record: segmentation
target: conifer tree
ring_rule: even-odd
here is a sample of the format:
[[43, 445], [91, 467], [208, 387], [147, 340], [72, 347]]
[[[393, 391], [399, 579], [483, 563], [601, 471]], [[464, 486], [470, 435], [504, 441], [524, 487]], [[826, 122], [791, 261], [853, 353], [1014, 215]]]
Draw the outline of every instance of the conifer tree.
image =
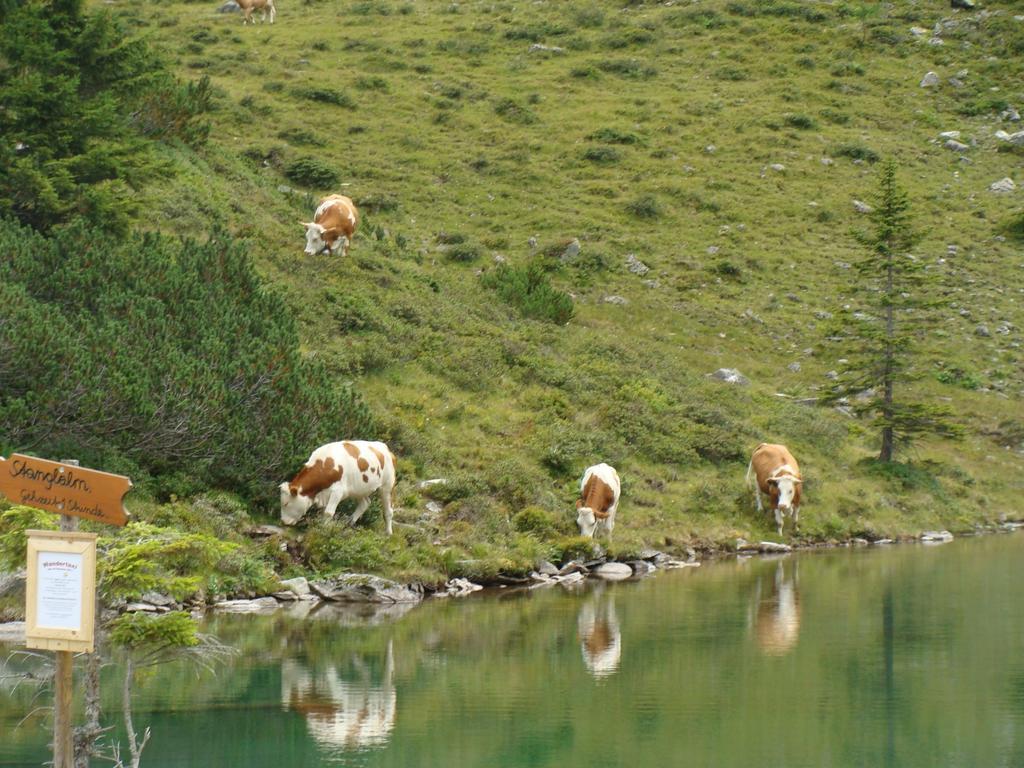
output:
[[841, 357], [846, 360], [836, 384], [826, 399], [832, 402], [847, 398], [856, 415], [870, 417], [881, 431], [880, 462], [893, 462], [897, 445], [926, 434], [955, 437], [961, 430], [952, 420], [949, 410], [941, 406], [913, 400], [906, 386], [917, 377], [916, 366], [919, 356], [917, 341], [929, 318], [930, 310], [936, 303], [932, 293], [935, 280], [911, 251], [919, 238], [911, 225], [909, 198], [898, 182], [896, 164], [890, 160], [881, 168], [876, 206], [871, 214], [873, 231], [857, 235], [858, 242], [869, 252], [856, 266], [857, 283], [852, 291], [857, 303], [838, 315], [842, 327], [833, 330], [830, 339], [841, 344]]

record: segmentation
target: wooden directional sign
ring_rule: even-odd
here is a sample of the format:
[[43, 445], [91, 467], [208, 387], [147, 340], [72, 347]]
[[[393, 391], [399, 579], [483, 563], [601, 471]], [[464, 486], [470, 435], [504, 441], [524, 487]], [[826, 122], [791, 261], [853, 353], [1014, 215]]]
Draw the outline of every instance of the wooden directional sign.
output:
[[127, 477], [12, 453], [6, 460], [0, 457], [0, 490], [11, 502], [62, 514], [85, 518], [117, 526], [125, 525], [129, 516], [123, 505], [123, 498], [133, 484]]

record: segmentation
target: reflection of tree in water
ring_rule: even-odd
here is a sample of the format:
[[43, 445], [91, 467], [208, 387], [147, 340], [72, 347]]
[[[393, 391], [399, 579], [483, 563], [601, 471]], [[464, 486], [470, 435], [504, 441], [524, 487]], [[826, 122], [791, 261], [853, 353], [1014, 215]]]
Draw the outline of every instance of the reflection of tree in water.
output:
[[763, 653], [767, 655], [785, 655], [797, 644], [800, 630], [800, 607], [797, 577], [797, 562], [784, 558], [777, 563], [773, 577], [760, 576], [758, 580], [755, 594], [756, 608], [754, 623], [756, 642]]
[[578, 618], [578, 631], [582, 656], [588, 671], [597, 679], [609, 676], [617, 671], [621, 656], [621, 635], [619, 622], [615, 611], [613, 595], [605, 594], [603, 586], [598, 586], [582, 606]]
[[319, 744], [345, 750], [385, 745], [389, 739], [395, 723], [397, 697], [394, 682], [393, 643], [388, 640], [382, 682], [374, 682], [370, 667], [361, 655], [353, 654], [349, 664], [328, 663], [319, 667], [308, 666], [302, 660], [289, 658], [282, 661], [282, 701], [285, 708], [301, 713], [305, 716], [310, 733]]

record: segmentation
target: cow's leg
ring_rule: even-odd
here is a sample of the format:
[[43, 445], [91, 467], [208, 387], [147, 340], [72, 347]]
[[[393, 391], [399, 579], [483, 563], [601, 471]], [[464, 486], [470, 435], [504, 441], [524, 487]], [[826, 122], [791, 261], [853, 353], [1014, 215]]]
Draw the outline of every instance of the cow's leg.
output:
[[755, 498], [757, 511], [759, 513], [763, 513], [763, 504], [760, 489], [755, 486], [754, 491]]
[[777, 525], [778, 529], [778, 533], [781, 537], [783, 531], [784, 519], [782, 511], [776, 506], [774, 510], [775, 518]]
[[350, 520], [350, 526], [354, 526], [359, 519], [364, 514], [370, 503], [370, 497], [365, 497], [360, 500]]
[[382, 485], [380, 492], [381, 502], [384, 516], [387, 535], [392, 535], [393, 531], [392, 523], [393, 515], [392, 501], [391, 497], [393, 486]]
[[336, 492], [332, 492], [329, 497], [328, 502], [325, 507], [324, 511], [327, 518], [332, 519], [335, 517], [336, 511], [339, 504], [342, 499], [340, 493]]
[[798, 532], [799, 528], [799, 507], [794, 505], [793, 509], [793, 513], [794, 533]]

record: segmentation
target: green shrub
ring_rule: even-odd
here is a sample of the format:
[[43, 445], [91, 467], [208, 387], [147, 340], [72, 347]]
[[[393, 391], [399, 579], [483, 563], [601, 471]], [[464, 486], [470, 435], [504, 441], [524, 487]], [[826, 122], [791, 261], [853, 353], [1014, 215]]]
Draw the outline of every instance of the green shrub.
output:
[[641, 143], [640, 137], [634, 133], [606, 127], [597, 130], [588, 135], [586, 138], [591, 141], [601, 142], [611, 144], [633, 145]]
[[298, 97], [317, 102], [348, 108], [354, 107], [354, 102], [346, 93], [331, 88], [311, 86], [297, 88], [292, 92]]
[[560, 36], [566, 34], [570, 31], [569, 26], [548, 22], [541, 22], [533, 24], [512, 28], [503, 33], [506, 40], [521, 40], [531, 42], [541, 42], [547, 38]]
[[77, 218], [114, 233], [126, 233], [130, 216], [136, 211], [136, 189], [170, 169], [157, 161], [155, 140], [174, 139], [200, 146], [207, 138], [210, 125], [200, 118], [210, 107], [211, 89], [207, 79], [185, 85], [174, 79], [168, 67], [140, 40], [131, 40], [109, 13], [85, 13], [83, 3], [50, 4], [31, 2], [3, 3], [0, 18], [0, 136], [0, 216], [13, 217], [41, 231]]
[[659, 217], [662, 213], [662, 207], [658, 200], [652, 195], [644, 195], [626, 204], [626, 209], [636, 217], [644, 219], [653, 219]]
[[483, 275], [482, 280], [484, 286], [496, 291], [503, 300], [516, 307], [526, 317], [549, 321], [560, 325], [568, 322], [574, 314], [573, 302], [569, 295], [553, 287], [542, 266], [535, 262], [525, 267], [514, 267], [504, 263], [495, 270]]
[[619, 59], [617, 60], [602, 60], [596, 65], [603, 71], [614, 74], [633, 79], [649, 79], [657, 75], [657, 70], [653, 67], [644, 64], [643, 62], [636, 59]]
[[596, 163], [608, 165], [616, 163], [620, 161], [622, 157], [622, 153], [614, 147], [590, 147], [585, 150], [582, 155], [583, 159]]
[[831, 154], [837, 157], [847, 157], [854, 160], [859, 160], [871, 163], [877, 162], [880, 158], [877, 152], [861, 144], [845, 144], [834, 147]]
[[537, 506], [528, 506], [513, 516], [512, 523], [515, 530], [524, 533], [530, 533], [541, 539], [549, 539], [557, 534], [557, 522], [551, 513]]
[[286, 164], [283, 171], [285, 176], [294, 182], [301, 185], [320, 189], [324, 189], [332, 187], [340, 181], [340, 174], [334, 169], [315, 157], [305, 156], [296, 159]]
[[482, 248], [478, 245], [470, 243], [459, 243], [449, 247], [445, 254], [448, 260], [456, 262], [467, 263], [472, 262], [478, 259], [482, 253]]
[[496, 114], [511, 122], [525, 125], [537, 122], [537, 116], [528, 108], [521, 105], [511, 98], [504, 98], [495, 103], [494, 110]]
[[980, 388], [983, 382], [977, 374], [963, 368], [953, 366], [942, 369], [935, 374], [936, 379], [942, 383], [970, 390], [975, 390]]
[[[599, 544], [594, 538], [579, 536], [567, 536], [554, 541], [552, 547], [552, 556], [555, 563], [562, 564], [574, 560], [589, 560], [594, 558], [597, 554]], [[575, 520], [572, 525], [576, 525]]]
[[367, 409], [347, 387], [336, 385], [320, 363], [301, 354], [295, 322], [283, 300], [260, 280], [244, 246], [218, 231], [205, 242], [179, 241], [150, 234], [115, 243], [102, 233], [79, 226], [64, 228], [49, 239], [9, 222], [0, 222], [0, 305], [5, 309], [0, 327], [0, 416], [6, 442], [48, 455], [76, 456], [87, 466], [129, 460], [152, 475], [179, 472], [202, 484], [219, 485], [252, 494], [263, 493], [306, 458], [310, 449], [340, 434], [367, 433], [371, 424]]
[[788, 114], [784, 116], [784, 123], [790, 127], [802, 130], [808, 130], [818, 128], [817, 123], [811, 118], [802, 114]]

